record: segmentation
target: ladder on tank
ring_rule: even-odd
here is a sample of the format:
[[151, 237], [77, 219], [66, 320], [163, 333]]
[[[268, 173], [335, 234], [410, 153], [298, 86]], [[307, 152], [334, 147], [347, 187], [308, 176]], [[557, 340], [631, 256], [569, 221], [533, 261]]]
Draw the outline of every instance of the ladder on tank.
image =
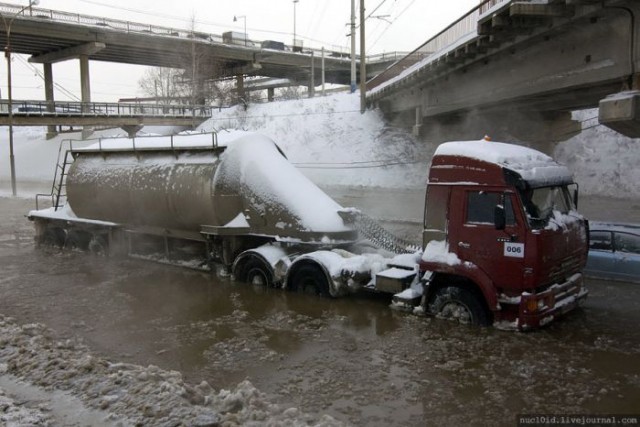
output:
[[[53, 181], [50, 194], [36, 194], [36, 209], [39, 209], [39, 196], [50, 198], [52, 207], [56, 211], [66, 204], [66, 177], [68, 173], [68, 167], [73, 163], [74, 158], [71, 152], [72, 150], [72, 140], [63, 140], [60, 144]], [[65, 143], [67, 143], [68, 148], [64, 150]]]
[[68, 172], [68, 167], [73, 161], [73, 157], [70, 150], [65, 150], [64, 158], [62, 162], [60, 162], [61, 152], [59, 154], [52, 188], [53, 202], [53, 206], [54, 210], [58, 210], [66, 201], [66, 176]]

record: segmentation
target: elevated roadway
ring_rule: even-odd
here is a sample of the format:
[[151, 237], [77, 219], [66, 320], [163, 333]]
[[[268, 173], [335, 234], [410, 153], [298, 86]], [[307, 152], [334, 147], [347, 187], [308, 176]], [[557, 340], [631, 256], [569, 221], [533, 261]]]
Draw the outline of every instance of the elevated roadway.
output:
[[[85, 56], [90, 61], [101, 61], [183, 69], [185, 63], [191, 64], [195, 59], [205, 73], [212, 78], [234, 77], [240, 75], [249, 75], [290, 79], [307, 86], [314, 67], [316, 83], [320, 82], [321, 68], [323, 62], [326, 83], [350, 84], [350, 56], [347, 52], [331, 49], [324, 51], [324, 60], [320, 61], [323, 51], [319, 49], [294, 49], [288, 45], [278, 49], [262, 49], [260, 41], [231, 39], [225, 41], [221, 35], [71, 13], [32, 7], [16, 17], [11, 30], [11, 43], [12, 51], [32, 56], [29, 62], [46, 64]], [[405, 54], [391, 53], [369, 57], [367, 75], [372, 77]], [[0, 2], [0, 13], [11, 16], [21, 10], [20, 6]], [[0, 30], [0, 43], [6, 47], [6, 33]]]
[[[414, 127], [414, 131], [436, 139], [465, 138], [481, 138], [485, 133], [497, 138], [515, 138], [531, 141], [563, 140], [580, 131], [580, 124], [572, 121], [570, 111], [600, 106], [600, 122], [631, 136], [640, 136], [640, 101], [637, 94], [621, 95], [611, 98], [606, 97], [624, 90], [640, 89], [640, 2], [632, 0], [489, 0], [482, 3], [415, 51], [414, 55], [398, 62], [368, 82], [368, 104], [380, 106], [389, 116]], [[425, 59], [415, 62], [418, 54], [426, 55]]]

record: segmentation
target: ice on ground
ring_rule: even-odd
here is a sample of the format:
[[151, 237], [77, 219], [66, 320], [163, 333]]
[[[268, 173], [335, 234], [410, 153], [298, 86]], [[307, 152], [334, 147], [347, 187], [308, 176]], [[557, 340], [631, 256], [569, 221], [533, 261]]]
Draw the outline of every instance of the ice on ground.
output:
[[[67, 425], [59, 418], [64, 415], [48, 408], [66, 406], [83, 413], [83, 420], [90, 419], [104, 425], [203, 426], [261, 426], [266, 425], [305, 426], [340, 426], [345, 425], [326, 415], [314, 416], [303, 413], [295, 408], [289, 408], [272, 403], [248, 381], [241, 382], [232, 390], [216, 390], [205, 381], [198, 384], [186, 383], [179, 372], [163, 370], [151, 364], [147, 367], [125, 363], [115, 363], [91, 354], [85, 346], [72, 340], [57, 341], [50, 330], [39, 324], [18, 325], [13, 319], [0, 315], [0, 418], [4, 425], [24, 426], [31, 425]], [[19, 394], [37, 396], [40, 403], [46, 395], [46, 403], [20, 405], [7, 389]]]

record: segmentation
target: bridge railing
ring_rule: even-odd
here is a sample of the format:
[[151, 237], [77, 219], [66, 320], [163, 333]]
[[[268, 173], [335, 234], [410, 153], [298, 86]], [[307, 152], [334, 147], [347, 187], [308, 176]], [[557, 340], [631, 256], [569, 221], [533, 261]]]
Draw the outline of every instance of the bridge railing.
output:
[[487, 12], [493, 7], [512, 0], [485, 0], [440, 32], [413, 51], [390, 66], [385, 70], [367, 82], [367, 90], [370, 90], [399, 75], [404, 71], [426, 57], [434, 56], [452, 46], [457, 42], [465, 37], [477, 32], [478, 21], [481, 15]]
[[[33, 100], [13, 100], [12, 105], [12, 115], [21, 116], [35, 115], [42, 116], [47, 115], [70, 116], [102, 116], [125, 117], [141, 116], [150, 117], [196, 117], [207, 118], [212, 116], [214, 110], [220, 107], [206, 106], [174, 105], [129, 103], [116, 103], [94, 102], [88, 103]], [[9, 111], [8, 100], [0, 100], [0, 114], [7, 115]]]

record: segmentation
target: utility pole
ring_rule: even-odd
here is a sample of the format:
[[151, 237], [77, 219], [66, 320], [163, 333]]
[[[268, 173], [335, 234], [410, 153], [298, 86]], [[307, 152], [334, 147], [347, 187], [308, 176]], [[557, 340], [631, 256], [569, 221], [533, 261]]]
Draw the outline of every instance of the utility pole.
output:
[[360, 75], [361, 109], [361, 113], [364, 113], [366, 106], [366, 71], [365, 40], [365, 0], [360, 0]]
[[356, 79], [356, 47], [355, 30], [356, 26], [355, 19], [356, 21], [355, 4], [355, 0], [351, 0], [351, 17], [350, 26], [351, 48], [351, 57], [350, 55], [351, 63], [351, 70], [350, 89], [351, 93], [355, 92], [357, 86]]
[[293, 0], [293, 50], [295, 53], [297, 45], [296, 34], [296, 4], [297, 4], [299, 0]]

